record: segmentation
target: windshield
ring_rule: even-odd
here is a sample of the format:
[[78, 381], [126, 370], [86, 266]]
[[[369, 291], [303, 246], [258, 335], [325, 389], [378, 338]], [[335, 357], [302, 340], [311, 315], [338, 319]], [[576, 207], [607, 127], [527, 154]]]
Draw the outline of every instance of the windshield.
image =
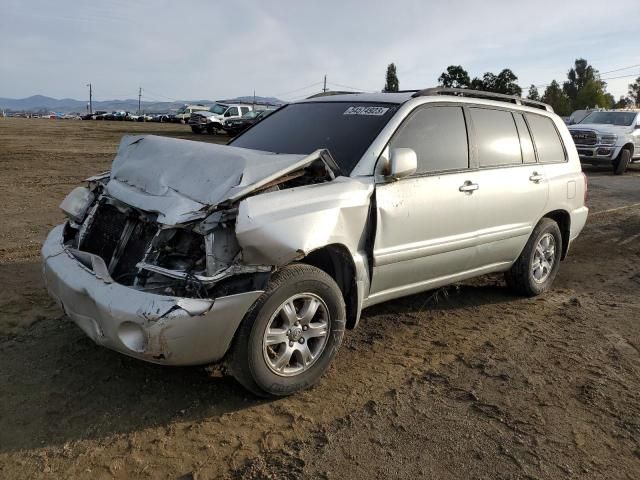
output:
[[177, 114], [182, 114], [186, 112], [186, 106], [184, 106], [182, 107], [177, 110]]
[[636, 112], [605, 112], [601, 111], [599, 112], [592, 112], [579, 123], [586, 124], [606, 124], [620, 126], [631, 126], [636, 116]]
[[371, 143], [399, 107], [394, 104], [382, 104], [357, 102], [316, 102], [292, 104], [277, 110], [232, 141], [233, 146], [277, 153], [300, 154], [309, 154], [318, 149], [327, 148], [345, 175], [349, 174]]
[[228, 106], [220, 104], [216, 104], [209, 109], [210, 112], [215, 114], [220, 115], [224, 114], [228, 107]]

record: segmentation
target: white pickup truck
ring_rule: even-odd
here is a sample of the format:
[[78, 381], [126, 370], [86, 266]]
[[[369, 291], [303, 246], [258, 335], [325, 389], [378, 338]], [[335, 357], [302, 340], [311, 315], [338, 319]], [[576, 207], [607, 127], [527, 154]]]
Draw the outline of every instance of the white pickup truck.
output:
[[193, 112], [190, 117], [188, 122], [193, 132], [199, 134], [205, 131], [209, 133], [216, 133], [216, 131], [224, 129], [224, 123], [228, 120], [240, 118], [254, 108], [252, 104], [236, 103], [224, 103], [217, 102], [211, 108]]
[[640, 110], [607, 110], [603, 111], [593, 111], [578, 123], [568, 127], [577, 149], [581, 162], [593, 165], [611, 165], [615, 174], [620, 175], [624, 173], [629, 163], [640, 162]]

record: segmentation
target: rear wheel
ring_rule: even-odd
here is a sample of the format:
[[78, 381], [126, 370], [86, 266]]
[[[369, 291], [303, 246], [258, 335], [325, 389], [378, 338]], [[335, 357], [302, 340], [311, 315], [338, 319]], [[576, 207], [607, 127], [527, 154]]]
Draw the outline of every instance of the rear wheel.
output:
[[631, 151], [627, 149], [622, 149], [617, 159], [614, 160], [613, 165], [613, 171], [615, 175], [622, 175], [626, 170], [631, 158]]
[[295, 264], [284, 268], [274, 275], [263, 295], [258, 299], [240, 326], [228, 364], [233, 375], [243, 386], [257, 395], [267, 397], [285, 396], [313, 386], [328, 368], [341, 343], [344, 333], [346, 315], [344, 302], [340, 289], [330, 276], [318, 268], [302, 264]]
[[508, 286], [518, 294], [526, 296], [535, 296], [541, 294], [551, 286], [559, 268], [562, 249], [562, 238], [560, 230], [556, 222], [548, 218], [543, 218], [534, 229], [522, 253], [505, 276]]

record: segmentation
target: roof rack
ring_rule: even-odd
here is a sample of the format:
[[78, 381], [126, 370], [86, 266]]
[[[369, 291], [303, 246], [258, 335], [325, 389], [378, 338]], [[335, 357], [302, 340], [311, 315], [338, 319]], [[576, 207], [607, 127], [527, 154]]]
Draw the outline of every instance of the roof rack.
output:
[[526, 99], [519, 96], [475, 90], [463, 88], [456, 88], [434, 87], [417, 91], [411, 97], [431, 96], [443, 94], [447, 96], [447, 94], [460, 96], [477, 97], [486, 98], [501, 101], [506, 101], [520, 105], [525, 105], [543, 109], [553, 113], [553, 108], [549, 105], [542, 102]]

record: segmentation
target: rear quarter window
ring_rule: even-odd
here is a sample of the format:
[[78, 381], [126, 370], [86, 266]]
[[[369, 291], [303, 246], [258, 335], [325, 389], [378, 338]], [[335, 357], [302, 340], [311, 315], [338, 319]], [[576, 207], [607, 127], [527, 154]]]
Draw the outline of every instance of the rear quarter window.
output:
[[536, 163], [536, 159], [533, 144], [529, 130], [521, 113], [514, 113], [514, 117], [519, 134], [522, 153], [523, 161], [525, 164]]
[[550, 118], [533, 114], [525, 114], [526, 121], [529, 125], [538, 157], [539, 163], [557, 163], [566, 161], [566, 154], [561, 140], [557, 130], [553, 122]]

